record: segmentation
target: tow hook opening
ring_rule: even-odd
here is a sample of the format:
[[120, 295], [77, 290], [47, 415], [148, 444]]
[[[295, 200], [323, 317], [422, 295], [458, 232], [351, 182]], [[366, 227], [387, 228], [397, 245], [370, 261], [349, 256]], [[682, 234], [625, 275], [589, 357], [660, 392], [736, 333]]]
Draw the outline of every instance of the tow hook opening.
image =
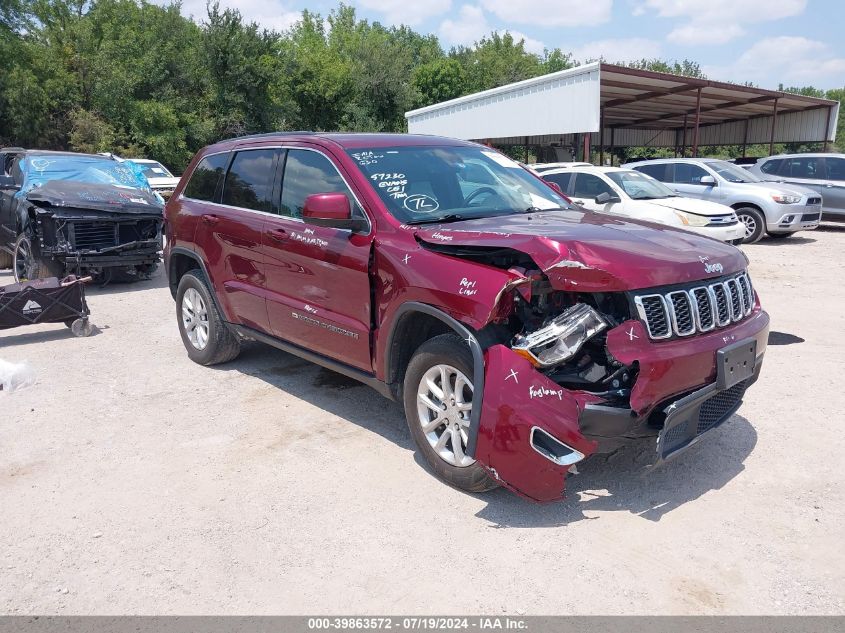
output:
[[584, 459], [584, 454], [560, 441], [539, 427], [531, 427], [530, 440], [531, 447], [542, 456], [559, 465], [564, 466], [568, 466], [576, 463]]

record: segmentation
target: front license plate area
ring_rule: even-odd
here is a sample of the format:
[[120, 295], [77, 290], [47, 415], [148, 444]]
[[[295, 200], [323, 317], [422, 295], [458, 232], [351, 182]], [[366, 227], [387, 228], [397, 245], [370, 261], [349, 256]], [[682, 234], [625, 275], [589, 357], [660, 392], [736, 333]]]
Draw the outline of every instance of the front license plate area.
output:
[[755, 371], [757, 343], [755, 338], [748, 338], [718, 350], [716, 355], [717, 367], [717, 385], [719, 390], [727, 389], [742, 381], [752, 377]]

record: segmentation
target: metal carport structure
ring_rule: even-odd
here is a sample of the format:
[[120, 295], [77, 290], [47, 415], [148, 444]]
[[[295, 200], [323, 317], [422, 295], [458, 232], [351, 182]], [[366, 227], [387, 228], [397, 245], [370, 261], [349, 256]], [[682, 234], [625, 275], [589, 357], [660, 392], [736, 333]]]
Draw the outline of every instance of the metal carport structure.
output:
[[437, 134], [503, 146], [582, 147], [583, 156], [589, 157], [593, 148], [598, 148], [602, 163], [605, 148], [645, 146], [674, 148], [676, 153], [697, 155], [699, 146], [769, 144], [770, 154], [775, 143], [824, 143], [835, 140], [840, 102], [747, 86], [596, 62], [469, 95], [405, 113], [410, 133]]

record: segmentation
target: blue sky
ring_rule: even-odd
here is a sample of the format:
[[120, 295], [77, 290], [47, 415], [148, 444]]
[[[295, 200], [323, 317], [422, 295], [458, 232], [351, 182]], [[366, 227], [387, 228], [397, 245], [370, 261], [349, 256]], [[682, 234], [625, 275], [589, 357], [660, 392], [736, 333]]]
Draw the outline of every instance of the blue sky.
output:
[[[418, 31], [437, 34], [445, 48], [458, 44], [470, 44], [492, 31], [508, 31], [525, 39], [527, 49], [541, 54], [544, 48], [560, 47], [582, 61], [603, 55], [609, 62], [651, 57], [697, 60], [711, 79], [742, 82], [751, 81], [765, 88], [775, 88], [779, 85], [812, 85], [825, 89], [845, 86], [845, 0], [346, 0], [365, 18], [385, 24], [408, 24]], [[290, 27], [304, 7], [325, 15], [338, 4], [329, 0], [302, 2], [295, 0], [220, 0], [220, 5], [238, 8], [246, 17], [270, 28]], [[204, 16], [205, 0], [183, 0], [183, 14]]]

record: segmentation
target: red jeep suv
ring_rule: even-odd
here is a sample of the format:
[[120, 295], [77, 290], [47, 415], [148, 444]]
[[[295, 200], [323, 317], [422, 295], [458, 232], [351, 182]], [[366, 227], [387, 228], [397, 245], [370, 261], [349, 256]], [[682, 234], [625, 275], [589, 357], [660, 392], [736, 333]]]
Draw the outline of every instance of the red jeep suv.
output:
[[770, 320], [761, 308], [746, 271], [748, 260], [737, 248], [682, 230], [607, 216], [572, 207], [565, 198], [507, 156], [477, 144], [429, 135], [273, 133], [227, 140], [199, 151], [166, 206], [166, 265], [181, 335], [189, 357], [204, 366], [233, 360], [243, 340], [259, 340], [355, 378], [404, 405], [408, 426], [419, 450], [441, 478], [462, 489], [479, 492], [501, 485], [539, 502], [562, 498], [565, 477], [574, 464], [594, 453], [611, 451], [631, 439], [656, 436], [656, 463], [679, 453], [729, 418], [740, 406], [745, 390], [758, 378]]

